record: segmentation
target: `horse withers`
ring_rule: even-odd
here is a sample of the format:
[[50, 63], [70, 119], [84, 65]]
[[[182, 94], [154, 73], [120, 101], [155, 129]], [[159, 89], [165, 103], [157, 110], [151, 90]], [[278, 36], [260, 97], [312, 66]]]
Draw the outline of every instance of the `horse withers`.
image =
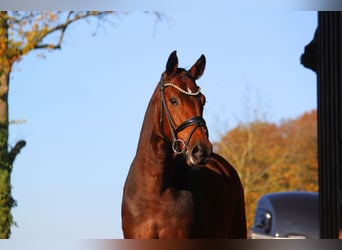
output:
[[230, 164], [220, 156], [212, 152], [212, 145], [209, 140], [207, 127], [202, 115], [205, 102], [205, 98], [196, 82], [204, 72], [206, 62], [205, 55], [201, 56], [189, 70], [178, 68], [178, 59], [175, 51], [170, 54], [165, 69], [148, 105], [142, 127], [136, 153], [128, 173], [124, 188], [122, 204], [122, 226], [124, 237], [134, 239], [173, 238], [246, 238], [246, 224], [243, 189], [238, 174]]

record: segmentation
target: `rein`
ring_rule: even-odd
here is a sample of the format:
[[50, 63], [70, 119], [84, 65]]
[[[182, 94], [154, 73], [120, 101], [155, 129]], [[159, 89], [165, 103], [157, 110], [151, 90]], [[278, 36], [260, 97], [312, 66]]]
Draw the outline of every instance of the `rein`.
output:
[[[164, 89], [169, 86], [175, 88], [182, 93], [191, 96], [195, 96], [200, 94], [200, 88], [194, 93], [190, 90], [187, 91], [174, 84], [170, 83], [164, 83], [163, 76], [160, 81], [161, 110], [160, 121], [161, 128], [163, 128], [163, 108], [165, 111], [166, 117], [169, 125], [172, 136], [172, 142], [167, 138], [163, 135], [163, 139], [171, 143], [173, 152], [177, 154], [183, 154], [187, 148], [190, 139], [193, 134], [197, 128], [201, 126], [205, 128], [207, 136], [208, 138], [208, 132], [205, 120], [200, 116], [195, 116], [185, 121], [177, 127], [175, 125], [173, 121], [169, 111], [167, 107], [165, 98], [164, 93]], [[188, 136], [185, 142], [177, 137], [177, 134], [181, 131], [192, 125], [195, 125]]]

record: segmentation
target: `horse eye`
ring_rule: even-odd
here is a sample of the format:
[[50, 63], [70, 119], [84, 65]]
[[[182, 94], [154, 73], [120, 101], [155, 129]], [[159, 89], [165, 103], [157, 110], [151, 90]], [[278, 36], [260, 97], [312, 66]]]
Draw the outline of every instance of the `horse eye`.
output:
[[176, 98], [174, 97], [173, 97], [169, 99], [170, 103], [174, 106], [177, 106], [178, 104], [178, 102]]

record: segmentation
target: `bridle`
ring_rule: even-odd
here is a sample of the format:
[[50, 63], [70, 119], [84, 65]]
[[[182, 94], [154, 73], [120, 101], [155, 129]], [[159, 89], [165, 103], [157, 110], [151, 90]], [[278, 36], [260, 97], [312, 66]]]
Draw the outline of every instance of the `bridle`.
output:
[[[163, 139], [171, 143], [173, 152], [177, 154], [183, 154], [187, 148], [190, 139], [193, 134], [198, 127], [204, 127], [206, 132], [206, 136], [208, 137], [208, 131], [205, 120], [200, 116], [195, 116], [187, 120], [182, 123], [177, 127], [175, 125], [173, 121], [169, 111], [167, 107], [165, 98], [164, 93], [164, 89], [167, 87], [172, 87], [176, 89], [182, 93], [191, 96], [195, 96], [200, 94], [200, 87], [195, 93], [190, 90], [187, 91], [172, 83], [164, 83], [163, 75], [160, 81], [161, 110], [160, 123], [161, 130], [163, 128], [163, 110], [165, 110], [166, 117], [169, 125], [172, 136], [172, 141], [171, 141], [163, 135]], [[193, 125], [195, 126], [192, 129], [185, 142], [177, 137], [177, 134], [181, 131]]]

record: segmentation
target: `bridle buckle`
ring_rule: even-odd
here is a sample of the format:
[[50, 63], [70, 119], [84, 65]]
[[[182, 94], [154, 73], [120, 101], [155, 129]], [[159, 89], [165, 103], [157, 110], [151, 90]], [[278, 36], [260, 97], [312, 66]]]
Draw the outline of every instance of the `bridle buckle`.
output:
[[[186, 148], [186, 144], [185, 143], [182, 139], [175, 139], [172, 144], [172, 149], [175, 154], [180, 154], [184, 153], [184, 152]], [[179, 150], [180, 149], [182, 150]]]

